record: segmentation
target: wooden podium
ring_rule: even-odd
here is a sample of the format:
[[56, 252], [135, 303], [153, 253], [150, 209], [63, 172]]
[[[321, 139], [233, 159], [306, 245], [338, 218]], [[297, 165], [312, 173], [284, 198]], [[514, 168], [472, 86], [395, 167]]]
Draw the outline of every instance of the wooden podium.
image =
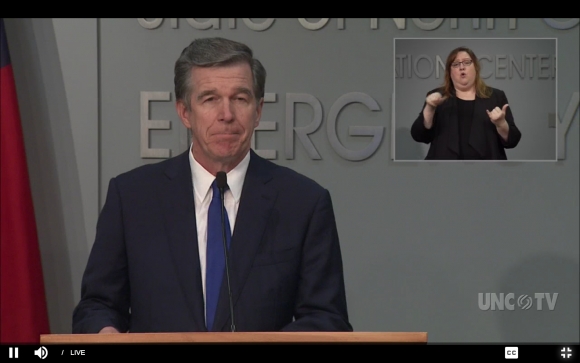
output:
[[192, 332], [190, 333], [133, 333], [111, 334], [49, 334], [40, 336], [40, 345], [95, 344], [185, 344], [427, 344], [427, 332]]

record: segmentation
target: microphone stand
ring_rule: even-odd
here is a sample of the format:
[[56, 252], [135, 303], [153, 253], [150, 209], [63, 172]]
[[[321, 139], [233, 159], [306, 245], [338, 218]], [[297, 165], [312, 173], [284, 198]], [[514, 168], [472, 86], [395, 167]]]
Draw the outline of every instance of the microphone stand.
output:
[[225, 223], [225, 204], [224, 197], [225, 188], [227, 185], [226, 172], [219, 172], [216, 174], [218, 187], [220, 191], [221, 203], [221, 211], [222, 233], [222, 238], [224, 251], [225, 267], [226, 277], [228, 289], [230, 311], [231, 317], [231, 332], [236, 332], [235, 326], [232, 293], [230, 281], [229, 266], [229, 261], [227, 241]]

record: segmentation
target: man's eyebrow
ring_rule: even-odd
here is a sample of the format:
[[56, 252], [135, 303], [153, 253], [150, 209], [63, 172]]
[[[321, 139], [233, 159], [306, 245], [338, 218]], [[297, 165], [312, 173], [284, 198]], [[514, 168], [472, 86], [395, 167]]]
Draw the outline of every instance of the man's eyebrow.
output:
[[240, 87], [238, 88], [237, 88], [235, 93], [237, 94], [242, 93], [247, 95], [251, 97], [253, 96], [253, 94], [251, 90], [245, 87]]
[[198, 100], [200, 100], [209, 95], [213, 95], [217, 92], [216, 91], [215, 89], [209, 89], [211, 90], [206, 90], [201, 92], [196, 98]]
[[[217, 94], [217, 90], [215, 89], [210, 89], [208, 90], [203, 91], [195, 98], [198, 100], [202, 100], [204, 97]], [[245, 94], [253, 98], [253, 94], [251, 90], [245, 87], [238, 87], [240, 88], [236, 88], [234, 94], [241, 94], [239, 93]]]

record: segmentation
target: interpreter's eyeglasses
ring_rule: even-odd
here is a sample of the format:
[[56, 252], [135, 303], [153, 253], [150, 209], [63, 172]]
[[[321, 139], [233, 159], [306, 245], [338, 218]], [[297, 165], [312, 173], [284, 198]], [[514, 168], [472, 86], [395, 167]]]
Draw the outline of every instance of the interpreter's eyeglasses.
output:
[[459, 68], [462, 63], [465, 67], [466, 67], [470, 66], [473, 62], [473, 60], [469, 59], [471, 60], [465, 60], [461, 62], [455, 62], [450, 65], [454, 68]]

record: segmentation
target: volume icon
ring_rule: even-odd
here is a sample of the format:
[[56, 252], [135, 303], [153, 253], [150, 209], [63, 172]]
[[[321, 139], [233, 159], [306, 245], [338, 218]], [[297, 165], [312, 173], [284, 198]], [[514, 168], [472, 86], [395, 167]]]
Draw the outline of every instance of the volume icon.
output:
[[35, 355], [42, 359], [45, 359], [48, 353], [47, 349], [43, 346], [41, 346], [41, 347], [34, 351], [34, 355]]

